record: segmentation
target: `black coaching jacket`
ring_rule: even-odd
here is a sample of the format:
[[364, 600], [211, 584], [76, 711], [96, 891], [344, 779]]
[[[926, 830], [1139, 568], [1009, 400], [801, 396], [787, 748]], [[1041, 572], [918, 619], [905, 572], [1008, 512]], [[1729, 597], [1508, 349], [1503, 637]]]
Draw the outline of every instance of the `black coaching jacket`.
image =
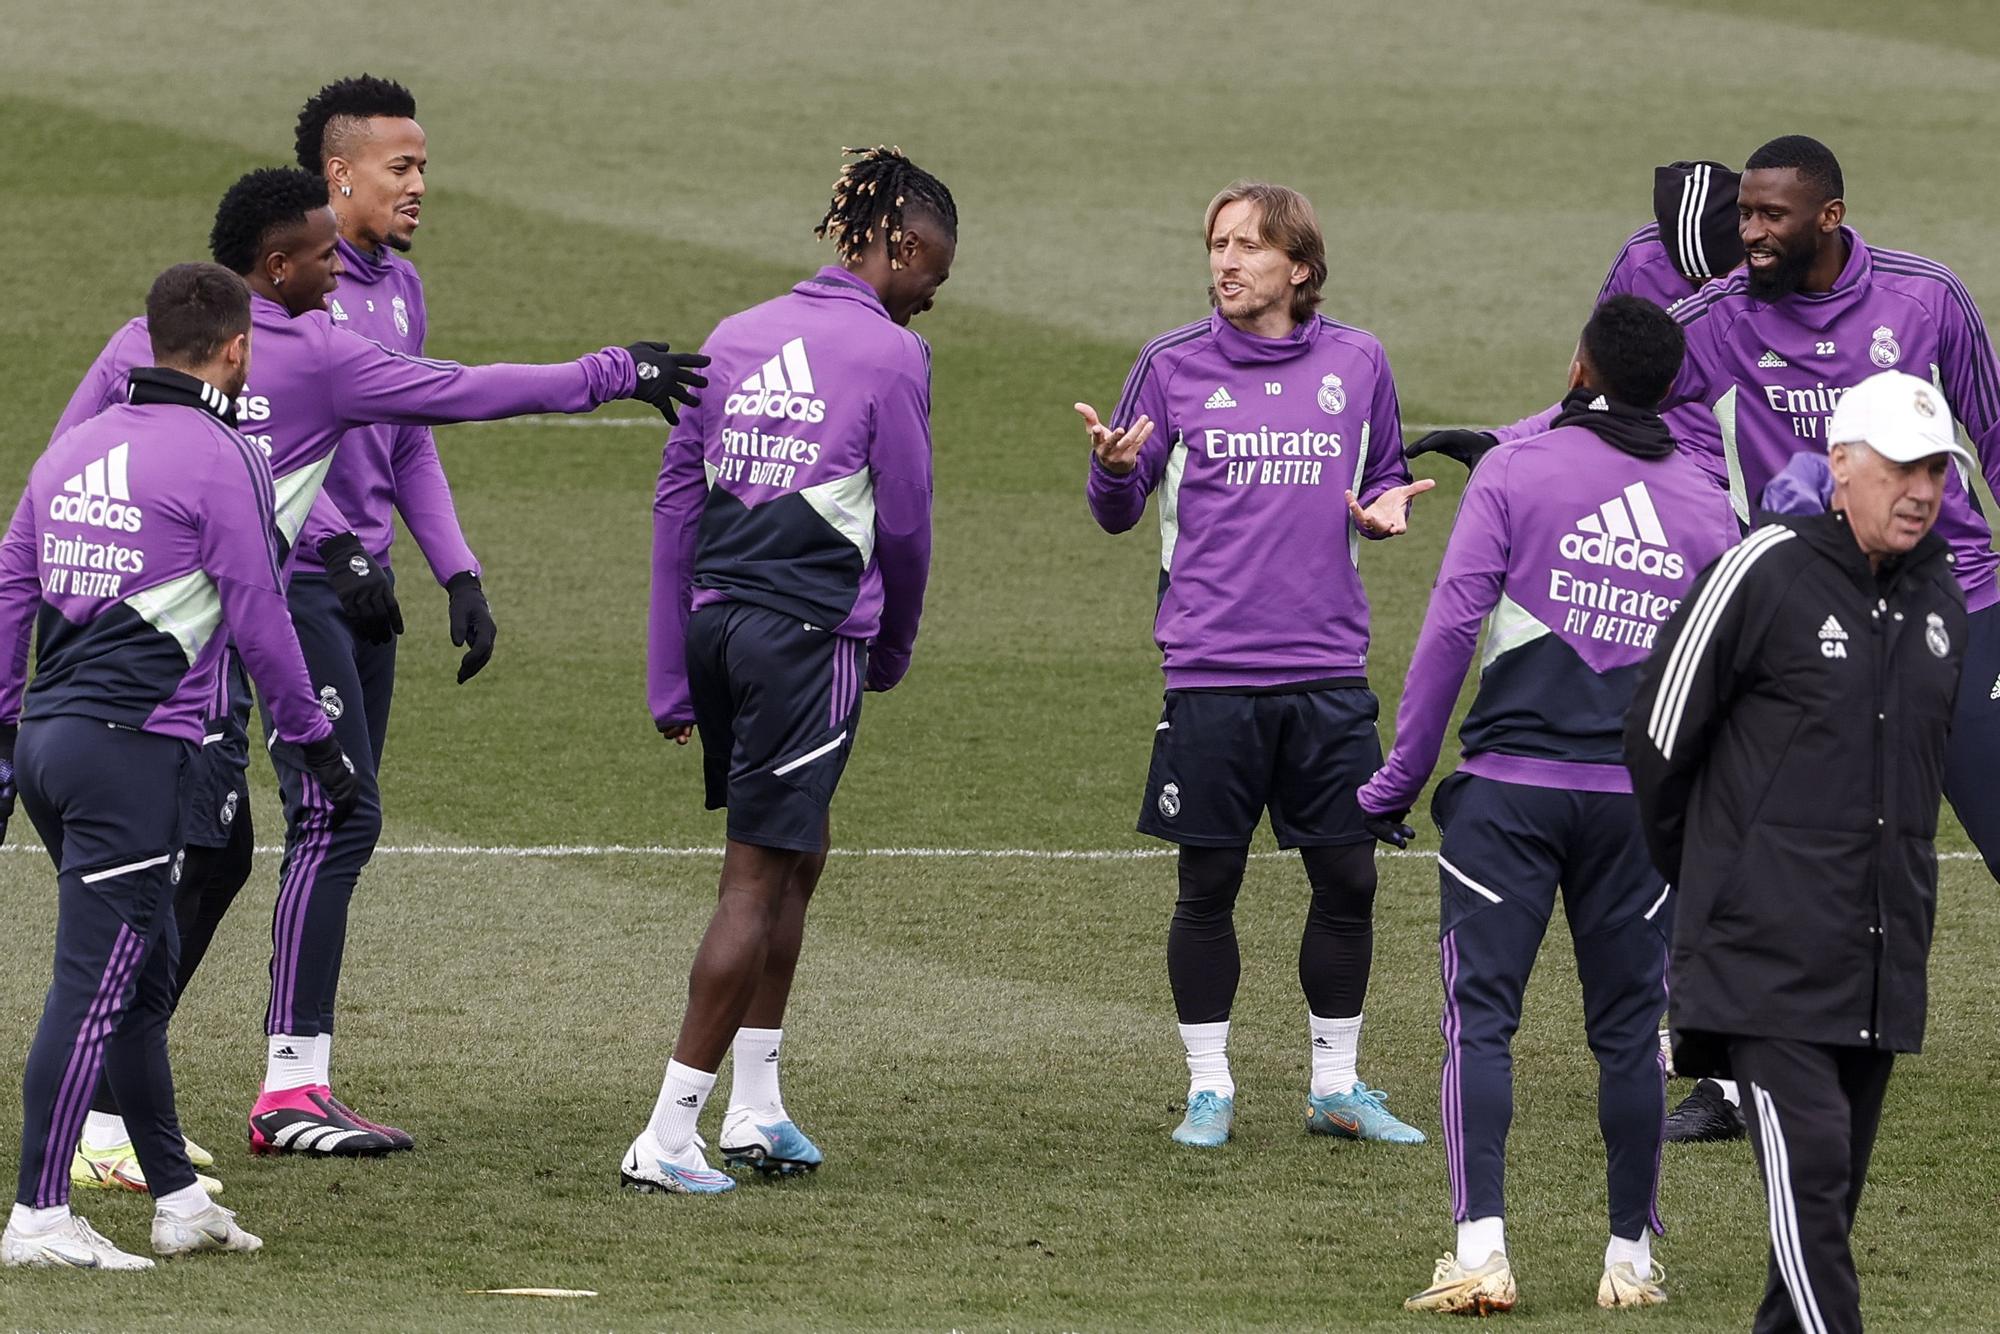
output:
[[1930, 533], [1906, 556], [1872, 572], [1840, 512], [1780, 519], [1756, 531], [1706, 569], [1662, 631], [1627, 720], [1625, 749], [1652, 856], [1677, 893], [1669, 977], [1676, 1067], [1683, 1074], [1728, 1076], [1726, 1035], [1764, 1036], [1912, 1053], [1921, 1047], [1937, 881], [1936, 843], [1946, 743], [1967, 631], [1965, 604], [1943, 540]]

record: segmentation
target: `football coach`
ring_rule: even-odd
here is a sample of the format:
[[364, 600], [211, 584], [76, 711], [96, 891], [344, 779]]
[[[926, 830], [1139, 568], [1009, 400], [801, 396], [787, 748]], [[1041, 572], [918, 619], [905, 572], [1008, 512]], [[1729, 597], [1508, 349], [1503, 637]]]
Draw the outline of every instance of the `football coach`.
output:
[[1833, 1334], [1863, 1328], [1849, 1239], [1895, 1055], [1920, 1049], [1937, 883], [1935, 842], [1948, 734], [1968, 622], [1944, 541], [1932, 533], [1951, 466], [1978, 467], [1954, 439], [1950, 408], [1928, 381], [1884, 371], [1851, 388], [1836, 404], [1826, 431], [1834, 491], [1830, 512], [1774, 519], [1711, 564], [1670, 619], [1642, 673], [1624, 743], [1653, 859], [1679, 893], [1670, 964], [1674, 1060], [1681, 1073], [1739, 1079], [1769, 1208], [1769, 1277], [1753, 1329]]

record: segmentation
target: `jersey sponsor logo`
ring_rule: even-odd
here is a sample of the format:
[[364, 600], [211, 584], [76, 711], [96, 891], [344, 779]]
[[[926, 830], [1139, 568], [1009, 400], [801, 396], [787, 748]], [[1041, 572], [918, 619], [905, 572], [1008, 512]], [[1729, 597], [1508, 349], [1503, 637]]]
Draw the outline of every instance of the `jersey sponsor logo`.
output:
[[1936, 658], [1944, 658], [1950, 650], [1950, 641], [1941, 616], [1934, 612], [1928, 614], [1926, 619], [1925, 640], [1927, 646]]
[[1849, 635], [1840, 625], [1836, 617], [1830, 614], [1820, 628], [1817, 636], [1820, 642], [1820, 650], [1824, 658], [1845, 660], [1847, 656], [1846, 645]]
[[76, 523], [129, 533], [138, 533], [142, 528], [143, 510], [131, 502], [128, 478], [129, 442], [122, 442], [64, 482], [61, 493], [51, 498], [47, 517], [54, 521]]
[[1870, 361], [1879, 368], [1886, 369], [1895, 366], [1900, 359], [1900, 348], [1889, 326], [1878, 326], [1872, 333], [1869, 353]]
[[1559, 550], [1565, 558], [1642, 574], [1677, 579], [1684, 577], [1686, 570], [1684, 558], [1672, 549], [1644, 481], [1626, 486], [1623, 491], [1578, 520], [1573, 531], [1560, 538]]
[[1786, 360], [1774, 351], [1767, 348], [1756, 364], [1759, 369], [1775, 369], [1786, 368], [1790, 365]]
[[826, 400], [815, 396], [815, 384], [803, 337], [790, 340], [756, 372], [743, 380], [737, 391], [728, 396], [724, 405], [725, 413], [732, 416], [758, 416], [816, 425], [825, 418]]
[[1347, 400], [1341, 377], [1335, 374], [1330, 373], [1324, 376], [1316, 395], [1316, 401], [1323, 411], [1330, 415], [1338, 415], [1345, 410]]
[[1238, 407], [1237, 403], [1225, 386], [1218, 386], [1204, 403], [1204, 409], [1209, 411]]

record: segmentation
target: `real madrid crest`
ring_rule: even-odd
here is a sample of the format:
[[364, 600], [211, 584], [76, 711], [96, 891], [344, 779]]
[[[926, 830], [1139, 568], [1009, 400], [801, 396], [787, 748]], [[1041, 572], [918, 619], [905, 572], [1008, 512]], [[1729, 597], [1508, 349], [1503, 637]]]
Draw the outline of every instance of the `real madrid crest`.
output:
[[1169, 782], [1162, 789], [1158, 799], [1158, 807], [1163, 817], [1170, 818], [1177, 816], [1181, 808], [1180, 791], [1177, 784]]
[[1936, 657], [1943, 658], [1949, 653], [1950, 642], [1941, 616], [1934, 612], [1926, 616], [1925, 641], [1927, 646]]
[[1879, 368], [1888, 369], [1896, 365], [1900, 358], [1900, 348], [1888, 326], [1884, 325], [1876, 328], [1872, 333], [1869, 354], [1871, 362]]
[[1341, 378], [1336, 374], [1328, 373], [1323, 379], [1317, 394], [1317, 402], [1324, 412], [1330, 415], [1337, 415], [1344, 411], [1347, 401]]
[[392, 305], [392, 312], [395, 325], [399, 335], [407, 337], [409, 333], [409, 323], [406, 304], [402, 296], [398, 295], [393, 298]]

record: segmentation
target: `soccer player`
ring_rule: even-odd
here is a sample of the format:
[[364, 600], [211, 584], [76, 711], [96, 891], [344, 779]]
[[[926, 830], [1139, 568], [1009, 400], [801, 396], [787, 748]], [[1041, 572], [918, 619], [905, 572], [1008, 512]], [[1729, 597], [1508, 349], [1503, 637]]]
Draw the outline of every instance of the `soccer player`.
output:
[[[607, 348], [567, 364], [468, 366], [390, 351], [332, 321], [324, 304], [341, 275], [336, 226], [322, 178], [293, 168], [251, 172], [231, 187], [219, 207], [210, 245], [217, 260], [247, 279], [259, 352], [257, 372], [237, 407], [248, 438], [267, 453], [275, 478], [280, 533], [288, 542], [316, 549], [332, 594], [356, 623], [392, 615], [385, 576], [360, 548], [352, 524], [320, 487], [343, 435], [353, 427], [382, 423], [425, 425], [545, 412], [584, 412], [617, 397], [639, 397], [673, 418], [675, 401], [692, 402], [703, 359], [672, 354], [659, 342]], [[305, 776], [283, 751], [272, 751], [287, 807], [287, 844], [275, 917], [265, 1085], [250, 1115], [250, 1142], [258, 1152], [377, 1153], [408, 1146], [408, 1135], [356, 1116], [331, 1093], [328, 1070], [333, 1009], [349, 896], [381, 824], [373, 751], [367, 731], [351, 726], [340, 687], [314, 678], [315, 693], [359, 771], [361, 798], [354, 816], [335, 830]], [[64, 423], [90, 416], [117, 398], [116, 378], [131, 366], [145, 336], [145, 323], [135, 320], [114, 336], [71, 401]]]
[[[250, 364], [250, 296], [240, 277], [212, 264], [177, 265], [158, 277], [146, 300], [151, 365], [130, 372], [126, 402], [65, 433], [39, 459], [0, 548], [0, 745], [9, 775], [0, 799], [0, 829], [13, 808], [13, 781], [59, 873], [55, 972], [24, 1074], [22, 1152], [17, 1196], [0, 1247], [7, 1266], [150, 1269], [152, 1261], [121, 1251], [69, 1210], [69, 1162], [99, 1070], [105, 1071], [126, 1110], [138, 1158], [157, 1197], [151, 1244], [163, 1256], [203, 1250], [256, 1251], [262, 1244], [201, 1189], [179, 1133], [165, 1034], [175, 995], [174, 886], [182, 876], [186, 787], [230, 638], [274, 713], [273, 745], [292, 753], [331, 820], [345, 819], [360, 795], [354, 773], [313, 697], [283, 600], [270, 467], [230, 422]], [[38, 670], [25, 682], [31, 632]]]
[[[1870, 247], [1846, 221], [1840, 163], [1825, 145], [1805, 136], [1784, 136], [1761, 146], [1748, 160], [1739, 188], [1738, 214], [1747, 267], [1708, 287], [1674, 312], [1687, 330], [1688, 355], [1668, 403], [1705, 405], [1720, 424], [1718, 442], [1735, 512], [1746, 526], [1753, 516], [1749, 498], [1762, 496], [1800, 454], [1821, 455], [1829, 416], [1847, 389], [1882, 369], [1906, 369], [1936, 384], [1970, 439], [1990, 483], [2000, 477], [2000, 370], [1981, 316], [1965, 288], [1947, 267], [1911, 253]], [[2000, 751], [2000, 561], [1992, 549], [1991, 529], [1972, 498], [1967, 472], [1953, 466], [1935, 530], [1952, 547], [1954, 571], [1966, 594], [1971, 627], [1948, 746], [1944, 791], [1991, 872], [2000, 876], [2000, 785], [1993, 781], [1992, 756]], [[1702, 1081], [1669, 1120], [1670, 1140], [1738, 1138], [1745, 1133], [1740, 1090], [1731, 1081]], [[1806, 465], [1824, 475], [1823, 460]]]
[[783, 1018], [802, 942], [805, 914], [828, 854], [828, 808], [854, 743], [863, 690], [888, 691], [908, 672], [929, 573], [931, 492], [929, 347], [906, 326], [930, 307], [955, 258], [957, 212], [948, 189], [894, 148], [850, 151], [817, 234], [834, 242], [841, 259], [783, 295], [722, 321], [703, 346], [728, 394], [689, 412], [666, 444], [656, 501], [648, 676], [648, 707], [661, 734], [681, 744], [699, 734], [709, 808], [729, 811], [718, 904], [691, 965], [686, 1010], [651, 1118], [622, 1159], [621, 1183], [642, 1192], [720, 1194], [735, 1183], [709, 1166], [694, 1131], [724, 1055], [734, 1049], [732, 1089], [719, 1140], [724, 1163], [778, 1175], [815, 1170], [824, 1156], [785, 1111], [777, 1077]]
[[1446, 726], [1485, 621], [1479, 691], [1460, 731], [1465, 759], [1433, 796], [1432, 812], [1444, 835], [1439, 861], [1444, 1057], [1442, 1105], [1457, 1245], [1408, 1309], [1479, 1314], [1512, 1308], [1517, 1292], [1504, 1241], [1504, 1153], [1513, 1104], [1511, 1047], [1531, 970], [1561, 887], [1573, 941], [1591, 1048], [1599, 1065], [1599, 1121], [1606, 1148], [1610, 1233], [1596, 1299], [1601, 1307], [1651, 1306], [1666, 1300], [1650, 1256], [1665, 1094], [1657, 1031], [1664, 1004], [1670, 892], [1651, 862], [1623, 758], [1623, 720], [1655, 637], [1700, 570], [1738, 539], [1726, 496], [1683, 452], [1654, 408], [1680, 368], [1684, 337], [1670, 315], [1645, 298], [1620, 294], [1600, 305], [1584, 328], [1563, 404], [1547, 432], [1496, 447], [1473, 472], [1443, 558], [1399, 707], [1395, 745], [1385, 766], [1360, 789], [1359, 806], [1398, 847], [1412, 835], [1403, 822], [1436, 763]]
[[1092, 446], [1086, 497], [1095, 520], [1110, 533], [1136, 525], [1150, 493], [1160, 491], [1162, 574], [1155, 637], [1163, 651], [1166, 688], [1138, 829], [1179, 846], [1179, 896], [1167, 937], [1167, 968], [1190, 1073], [1187, 1113], [1172, 1139], [1197, 1148], [1224, 1145], [1233, 1125], [1235, 1087], [1226, 1050], [1240, 963], [1232, 916], [1254, 829], [1267, 807], [1279, 846], [1300, 849], [1311, 894], [1299, 956], [1299, 976], [1308, 1004], [1312, 1075], [1305, 1122], [1312, 1133], [1420, 1144], [1423, 1134], [1394, 1117], [1357, 1073], [1358, 1045], [1372, 952], [1374, 847], [1353, 794], [1380, 763], [1376, 699], [1366, 685], [1369, 605], [1358, 572], [1358, 541], [1406, 532], [1410, 500], [1434, 484], [1411, 480], [1402, 458], [1398, 401], [1386, 356], [1375, 337], [1317, 313], [1328, 268], [1319, 223], [1308, 199], [1285, 186], [1239, 180], [1211, 200], [1204, 221], [1213, 314], [1153, 339], [1132, 368], [1109, 426], [1080, 402]]
[[[1614, 295], [1639, 295], [1671, 312], [1711, 280], [1735, 270], [1744, 256], [1737, 226], [1738, 174], [1718, 161], [1679, 161], [1654, 169], [1655, 220], [1637, 229], [1620, 248], [1596, 298], [1599, 305]], [[1410, 458], [1435, 450], [1470, 467], [1497, 444], [1546, 432], [1560, 409], [1559, 405], [1492, 432], [1456, 429], [1429, 432], [1406, 451]], [[1680, 448], [1725, 486], [1717, 420], [1702, 404], [1684, 404], [1662, 414]]]

